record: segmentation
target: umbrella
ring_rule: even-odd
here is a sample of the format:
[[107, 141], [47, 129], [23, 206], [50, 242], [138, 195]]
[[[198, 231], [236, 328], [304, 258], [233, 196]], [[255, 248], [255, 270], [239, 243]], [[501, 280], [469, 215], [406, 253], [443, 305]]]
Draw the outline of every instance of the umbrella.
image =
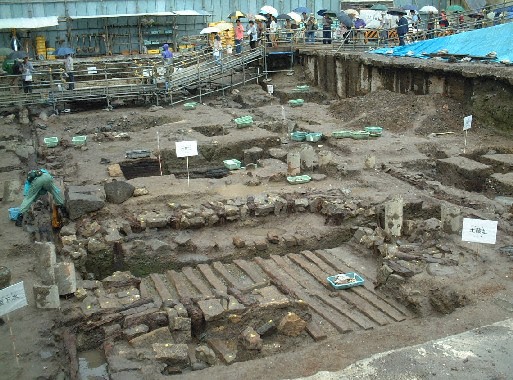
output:
[[353, 26], [353, 21], [349, 15], [344, 12], [341, 12], [337, 17], [340, 23], [344, 24], [345, 26], [349, 28]]
[[431, 12], [435, 14], [438, 14], [438, 9], [433, 6], [424, 6], [418, 11], [421, 13], [429, 13]]
[[300, 14], [295, 12], [290, 12], [286, 14], [289, 15], [296, 23], [300, 23], [302, 20], [302, 18]]
[[417, 11], [418, 9], [418, 7], [416, 5], [408, 4], [401, 7], [406, 10], [413, 10]]
[[268, 18], [262, 15], [255, 15], [255, 20], [259, 20], [266, 21], [267, 19]]
[[13, 51], [13, 50], [9, 48], [0, 48], [0, 56], [6, 56], [14, 52]]
[[345, 13], [349, 15], [354, 15], [352, 16], [357, 17], [359, 16], [359, 12], [357, 10], [353, 9], [348, 9], [344, 11]]
[[312, 12], [311, 11], [309, 8], [305, 7], [299, 7], [297, 8], [292, 11], [299, 14], [306, 13], [308, 14]]
[[27, 52], [23, 51], [13, 51], [13, 52], [9, 54], [6, 58], [10, 60], [18, 59], [22, 59], [28, 56]]
[[260, 13], [270, 14], [276, 17], [278, 15], [278, 11], [273, 7], [268, 5], [265, 5], [260, 9]]
[[391, 15], [398, 16], [405, 15], [407, 13], [404, 9], [400, 8], [391, 8], [386, 12]]
[[237, 10], [233, 12], [228, 15], [228, 18], [236, 19], [241, 18], [246, 18], [247, 16], [243, 13], [242, 12]]
[[383, 4], [375, 4], [369, 9], [379, 11], [387, 11], [388, 9], [388, 7]]
[[67, 47], [59, 47], [54, 53], [55, 56], [66, 56], [70, 54], [74, 54], [75, 53], [74, 49]]
[[200, 34], [206, 34], [215, 33], [219, 33], [220, 31], [220, 29], [216, 27], [206, 27], [200, 31]]
[[331, 11], [326, 9], [322, 9], [320, 10], [316, 13], [320, 16], [328, 15], [330, 17], [337, 17], [336, 12]]
[[453, 12], [456, 13], [460, 12], [465, 12], [465, 10], [462, 6], [458, 5], [451, 5], [445, 9], [449, 12]]
[[221, 22], [215, 25], [215, 27], [219, 29], [221, 31], [229, 30], [233, 28], [233, 25], [230, 23], [225, 22]]
[[276, 19], [281, 20], [292, 20], [292, 17], [287, 14], [278, 14], [280, 15], [276, 16]]

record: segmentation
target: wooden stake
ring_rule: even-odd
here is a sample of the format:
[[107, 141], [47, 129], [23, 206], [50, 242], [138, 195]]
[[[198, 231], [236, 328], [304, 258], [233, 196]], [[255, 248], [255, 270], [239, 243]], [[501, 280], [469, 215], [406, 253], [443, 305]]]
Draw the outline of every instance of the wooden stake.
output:
[[9, 316], [9, 314], [6, 314], [7, 321], [9, 328], [9, 333], [11, 338], [13, 350], [14, 355], [16, 360], [16, 364], [17, 368], [20, 368], [18, 355], [15, 343], [15, 335], [13, 334], [12, 325]]

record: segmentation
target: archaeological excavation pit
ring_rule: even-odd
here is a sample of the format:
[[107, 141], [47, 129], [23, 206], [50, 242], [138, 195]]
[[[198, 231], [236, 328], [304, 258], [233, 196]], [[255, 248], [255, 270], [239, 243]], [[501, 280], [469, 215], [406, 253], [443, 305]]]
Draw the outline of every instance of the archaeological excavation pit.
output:
[[[512, 287], [510, 282], [499, 283], [496, 278], [510, 274], [509, 257], [498, 248], [512, 244], [504, 232], [511, 231], [511, 152], [500, 138], [470, 137], [464, 154], [459, 117], [465, 115], [466, 100], [434, 93], [413, 95], [391, 90], [403, 88], [383, 73], [382, 88], [370, 91], [348, 87], [347, 74], [334, 86], [308, 68], [314, 57], [305, 57], [305, 73], [272, 76], [277, 95], [267, 95], [265, 83], [244, 85], [222, 99], [212, 95], [193, 111], [170, 106], [156, 109], [120, 107], [109, 112], [91, 111], [49, 120], [45, 129], [36, 129], [39, 160], [63, 181], [68, 214], [53, 240], [37, 244], [38, 274], [44, 281], [34, 291], [41, 296], [40, 307], [62, 307], [54, 329], [59, 342], [81, 359], [91, 354], [104, 359], [105, 371], [111, 379], [220, 376], [222, 368], [290, 359], [290, 370], [275, 377], [296, 377], [295, 364], [308, 349], [318, 350], [319, 369], [327, 368], [334, 342], [356, 342], [363, 336], [383, 336], [383, 331], [415, 330], [428, 321], [450, 319], [452, 314]], [[476, 246], [461, 241], [462, 218], [500, 219], [498, 247]], [[328, 275], [355, 272], [366, 280], [362, 286], [337, 291], [327, 281]], [[374, 124], [384, 127], [380, 137], [363, 140], [335, 138], [333, 132], [360, 129]], [[54, 148], [44, 147], [43, 138], [54, 133], [64, 142], [80, 131], [91, 137], [84, 147], [63, 143]], [[53, 282], [46, 276], [54, 259], [59, 263], [58, 274], [76, 273], [76, 281], [65, 275], [58, 276], [59, 294], [43, 296]], [[176, 156], [176, 141], [197, 141], [199, 154], [186, 160]], [[288, 101], [297, 97], [296, 87], [311, 82], [303, 107], [290, 107]], [[291, 132], [323, 133], [319, 142], [293, 141]], [[239, 129], [233, 119], [251, 114], [253, 125]], [[287, 179], [292, 173], [310, 176], [308, 183], [290, 184]], [[229, 171], [222, 161], [238, 159], [244, 168]], [[380, 341], [368, 348], [370, 353], [395, 344]], [[341, 58], [336, 70], [356, 70]], [[37, 221], [48, 209], [43, 203], [34, 212]], [[334, 73], [323, 56], [315, 65], [325, 64], [325, 74]], [[446, 73], [449, 82], [454, 83], [454, 72]], [[129, 153], [147, 151], [146, 158]], [[377, 81], [378, 64], [372, 80]], [[26, 231], [35, 227], [26, 222]], [[414, 343], [404, 338], [402, 345]]]

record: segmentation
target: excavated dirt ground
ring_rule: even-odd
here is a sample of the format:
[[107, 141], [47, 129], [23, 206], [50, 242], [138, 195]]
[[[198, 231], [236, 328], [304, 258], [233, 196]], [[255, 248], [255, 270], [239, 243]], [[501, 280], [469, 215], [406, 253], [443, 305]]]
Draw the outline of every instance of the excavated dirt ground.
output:
[[[434, 280], [427, 275], [412, 283], [409, 295], [414, 298], [428, 293], [438, 306], [425, 307], [425, 300], [402, 299], [406, 306], [418, 305], [418, 317], [376, 328], [331, 336], [320, 342], [300, 343], [286, 352], [264, 358], [182, 374], [177, 377], [187, 379], [221, 378], [276, 379], [303, 377], [324, 370], [337, 370], [374, 353], [417, 343], [460, 332], [511, 317], [513, 306], [500, 300], [511, 300], [513, 292], [513, 266], [510, 257], [499, 252], [499, 248], [513, 244], [511, 210], [484, 196], [426, 181], [430, 179], [443, 182], [443, 178], [425, 178], [433, 169], [425, 160], [460, 155], [465, 148], [466, 153], [493, 151], [511, 154], [512, 137], [502, 135], [475, 119], [465, 147], [461, 119], [471, 112], [455, 101], [439, 95], [412, 96], [380, 91], [358, 98], [338, 100], [307, 101], [303, 107], [291, 108], [277, 98], [268, 96], [260, 86], [251, 84], [222, 99], [218, 97], [209, 98], [194, 111], [185, 111], [179, 106], [159, 109], [118, 107], [112, 111], [98, 110], [54, 116], [35, 118], [30, 126], [23, 126], [5, 117], [0, 120], [3, 139], [1, 162], [7, 168], [16, 148], [8, 140], [30, 141], [33, 131], [41, 143], [43, 136], [58, 136], [65, 141], [76, 135], [87, 134], [90, 138], [86, 149], [78, 149], [65, 145], [54, 150], [38, 148], [37, 164], [23, 161], [23, 165], [46, 166], [67, 185], [101, 184], [109, 180], [105, 162], [118, 163], [125, 161], [125, 150], [148, 149], [157, 154], [157, 131], [162, 151], [172, 151], [176, 140], [193, 140], [213, 151], [209, 167], [220, 167], [223, 159], [234, 158], [224, 154], [259, 145], [254, 142], [282, 138], [284, 150], [296, 145], [287, 139], [286, 130], [295, 123], [295, 129], [321, 132], [330, 137], [332, 131], [361, 128], [366, 125], [379, 125], [385, 129], [381, 138], [365, 141], [327, 138], [314, 145], [320, 150], [322, 145], [332, 151], [339, 170], [337, 174], [299, 186], [292, 186], [283, 181], [274, 182], [263, 180], [248, 187], [248, 171], [238, 171], [220, 179], [192, 179], [189, 187], [186, 179], [178, 179], [174, 176], [136, 178], [129, 181], [137, 187], [146, 187], [149, 195], [130, 199], [121, 205], [109, 204], [93, 218], [101, 223], [120, 216], [161, 209], [168, 202], [192, 204], [269, 193], [327, 193], [337, 190], [342, 197], [364, 200], [369, 204], [384, 202], [395, 195], [401, 195], [408, 201], [423, 200], [433, 211], [440, 207], [440, 201], [448, 201], [463, 207], [465, 215], [500, 220], [496, 245], [463, 244], [458, 237], [439, 234], [422, 236], [423, 241], [433, 241], [426, 246], [444, 245], [446, 251], [460, 257], [455, 275]], [[60, 318], [59, 310], [38, 310], [31, 302], [27, 307], [12, 313], [10, 319], [21, 369], [17, 367], [13, 356], [8, 323], [0, 326], [0, 379], [62, 379], [66, 368], [62, 346], [53, 337], [54, 321]], [[14, 283], [23, 280], [31, 301], [30, 289], [37, 280], [33, 267], [32, 236], [6, 219], [7, 208], [14, 205], [3, 202], [0, 223], [0, 264], [11, 269]], [[198, 248], [208, 252], [214, 242], [230, 242], [234, 234], [266, 235], [267, 231], [278, 228], [272, 219], [262, 224], [248, 222], [238, 230], [230, 226], [202, 229], [195, 240], [205, 243]], [[327, 234], [333, 227], [312, 215], [296, 216], [279, 220], [279, 229], [307, 236]], [[271, 78], [276, 91], [291, 94], [292, 88], [305, 82], [299, 71], [293, 76], [277, 74]], [[355, 265], [367, 265], [367, 270], [375, 275], [378, 266], [374, 252], [362, 250], [362, 257], [354, 258]], [[235, 129], [231, 119], [252, 113], [258, 127]], [[10, 173], [0, 173], [1, 181], [17, 176], [22, 182], [24, 170], [15, 170]], [[376, 169], [363, 169], [368, 155], [376, 156]], [[203, 133], [206, 126], [213, 126], [222, 135]], [[165, 172], [178, 171], [175, 162], [164, 167]], [[130, 140], [113, 138], [118, 133], [128, 133]], [[255, 106], [242, 109], [240, 99]], [[191, 168], [205, 163], [191, 159]], [[62, 299], [64, 307], [74, 301]], [[226, 244], [227, 256], [232, 248]]]

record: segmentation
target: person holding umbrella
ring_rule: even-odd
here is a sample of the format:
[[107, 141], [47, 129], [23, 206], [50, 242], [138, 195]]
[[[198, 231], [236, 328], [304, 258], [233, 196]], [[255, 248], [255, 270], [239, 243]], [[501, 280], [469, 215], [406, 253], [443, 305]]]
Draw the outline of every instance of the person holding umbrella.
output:
[[315, 32], [317, 29], [317, 23], [314, 16], [310, 15], [306, 23], [306, 43], [314, 43], [315, 41]]
[[331, 29], [333, 22], [331, 18], [327, 12], [325, 12], [323, 16], [323, 44], [331, 44], [332, 42], [332, 29]]
[[250, 47], [252, 50], [256, 48], [256, 46], [258, 39], [258, 33], [257, 28], [253, 20], [250, 20], [249, 22], [249, 26], [247, 32], [250, 42]]
[[404, 46], [405, 44], [404, 38], [405, 36], [408, 32], [408, 21], [406, 17], [405, 18], [406, 12], [403, 13], [400, 13], [400, 17], [398, 21], [397, 33], [399, 38], [399, 46]]

